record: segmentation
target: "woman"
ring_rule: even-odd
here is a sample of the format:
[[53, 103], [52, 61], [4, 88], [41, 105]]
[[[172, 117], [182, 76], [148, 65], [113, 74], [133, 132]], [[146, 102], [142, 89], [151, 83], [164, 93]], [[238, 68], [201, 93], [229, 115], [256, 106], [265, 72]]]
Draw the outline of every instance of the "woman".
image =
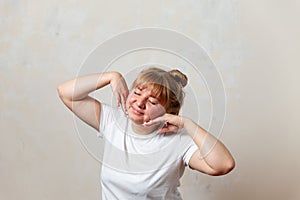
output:
[[[235, 164], [232, 156], [225, 145], [187, 117], [178, 115], [184, 96], [183, 88], [187, 83], [187, 77], [178, 70], [172, 70], [168, 72], [158, 68], [152, 67], [142, 71], [133, 83], [130, 92], [122, 75], [117, 72], [107, 72], [83, 76], [59, 85], [58, 90], [59, 96], [66, 106], [82, 120], [99, 132], [99, 136], [104, 137], [105, 142], [101, 181], [102, 191], [102, 199], [182, 199], [178, 189], [180, 179], [186, 166], [203, 173], [215, 176], [227, 174], [234, 168]], [[118, 108], [114, 108], [89, 96], [90, 93], [107, 85], [110, 85], [117, 101]]]

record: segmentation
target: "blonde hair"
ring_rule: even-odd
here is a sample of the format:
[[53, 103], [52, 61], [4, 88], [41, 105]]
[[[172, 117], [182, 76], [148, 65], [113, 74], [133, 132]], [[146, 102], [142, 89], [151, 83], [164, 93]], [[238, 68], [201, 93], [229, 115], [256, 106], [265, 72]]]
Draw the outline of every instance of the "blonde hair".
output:
[[186, 85], [188, 80], [187, 76], [178, 70], [177, 69], [169, 71], [166, 71], [162, 69], [154, 67], [152, 67], [142, 71], [135, 80], [132, 85], [132, 89], [135, 88], [141, 88], [139, 89], [147, 88], [151, 89], [152, 93], [155, 97], [159, 99], [160, 103], [166, 108], [167, 113], [175, 114], [178, 115], [180, 109], [183, 103], [183, 100], [185, 95], [183, 89]]

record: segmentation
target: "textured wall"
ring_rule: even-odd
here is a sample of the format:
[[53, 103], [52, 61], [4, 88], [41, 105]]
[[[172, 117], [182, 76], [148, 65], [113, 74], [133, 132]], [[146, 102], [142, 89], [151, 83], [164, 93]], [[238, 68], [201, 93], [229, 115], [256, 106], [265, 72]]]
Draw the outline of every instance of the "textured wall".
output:
[[295, 1], [283, 2], [266, 0], [257, 2], [229, 0], [221, 1], [208, 0], [192, 1], [136, 1], [90, 1], [76, 0], [72, 1], [44, 0], [0, 0], [0, 108], [1, 112], [0, 131], [0, 197], [7, 200], [24, 199], [28, 200], [43, 199], [100, 199], [100, 165], [83, 147], [75, 132], [72, 116], [57, 98], [56, 87], [60, 82], [76, 76], [81, 64], [91, 50], [111, 36], [133, 28], [154, 26], [174, 29], [191, 37], [205, 48], [215, 63], [223, 78], [227, 96], [227, 118], [221, 138], [232, 152], [237, 162], [236, 169], [228, 175], [221, 177], [210, 177], [187, 170], [183, 179], [181, 189], [185, 199], [235, 200], [272, 199], [299, 199], [300, 162], [298, 153], [300, 149], [300, 131], [297, 121], [300, 97], [299, 88], [299, 63], [298, 59], [300, 27], [298, 17], [299, 3]]

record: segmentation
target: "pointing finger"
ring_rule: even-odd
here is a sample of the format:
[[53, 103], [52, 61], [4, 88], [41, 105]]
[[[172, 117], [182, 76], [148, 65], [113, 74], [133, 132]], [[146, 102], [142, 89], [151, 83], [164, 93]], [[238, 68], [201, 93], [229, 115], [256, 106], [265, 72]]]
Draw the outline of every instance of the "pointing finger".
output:
[[144, 123], [145, 126], [150, 126], [156, 124], [162, 123], [166, 122], [164, 116], [160, 116], [162, 117], [158, 117], [149, 121]]

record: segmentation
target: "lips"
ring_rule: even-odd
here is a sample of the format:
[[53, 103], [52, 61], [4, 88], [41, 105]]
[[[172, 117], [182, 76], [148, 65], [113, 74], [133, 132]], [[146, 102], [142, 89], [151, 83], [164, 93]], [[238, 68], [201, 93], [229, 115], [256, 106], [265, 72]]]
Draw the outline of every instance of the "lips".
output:
[[131, 107], [132, 111], [136, 114], [138, 115], [142, 115], [145, 113], [143, 111], [139, 109], [132, 106]]

